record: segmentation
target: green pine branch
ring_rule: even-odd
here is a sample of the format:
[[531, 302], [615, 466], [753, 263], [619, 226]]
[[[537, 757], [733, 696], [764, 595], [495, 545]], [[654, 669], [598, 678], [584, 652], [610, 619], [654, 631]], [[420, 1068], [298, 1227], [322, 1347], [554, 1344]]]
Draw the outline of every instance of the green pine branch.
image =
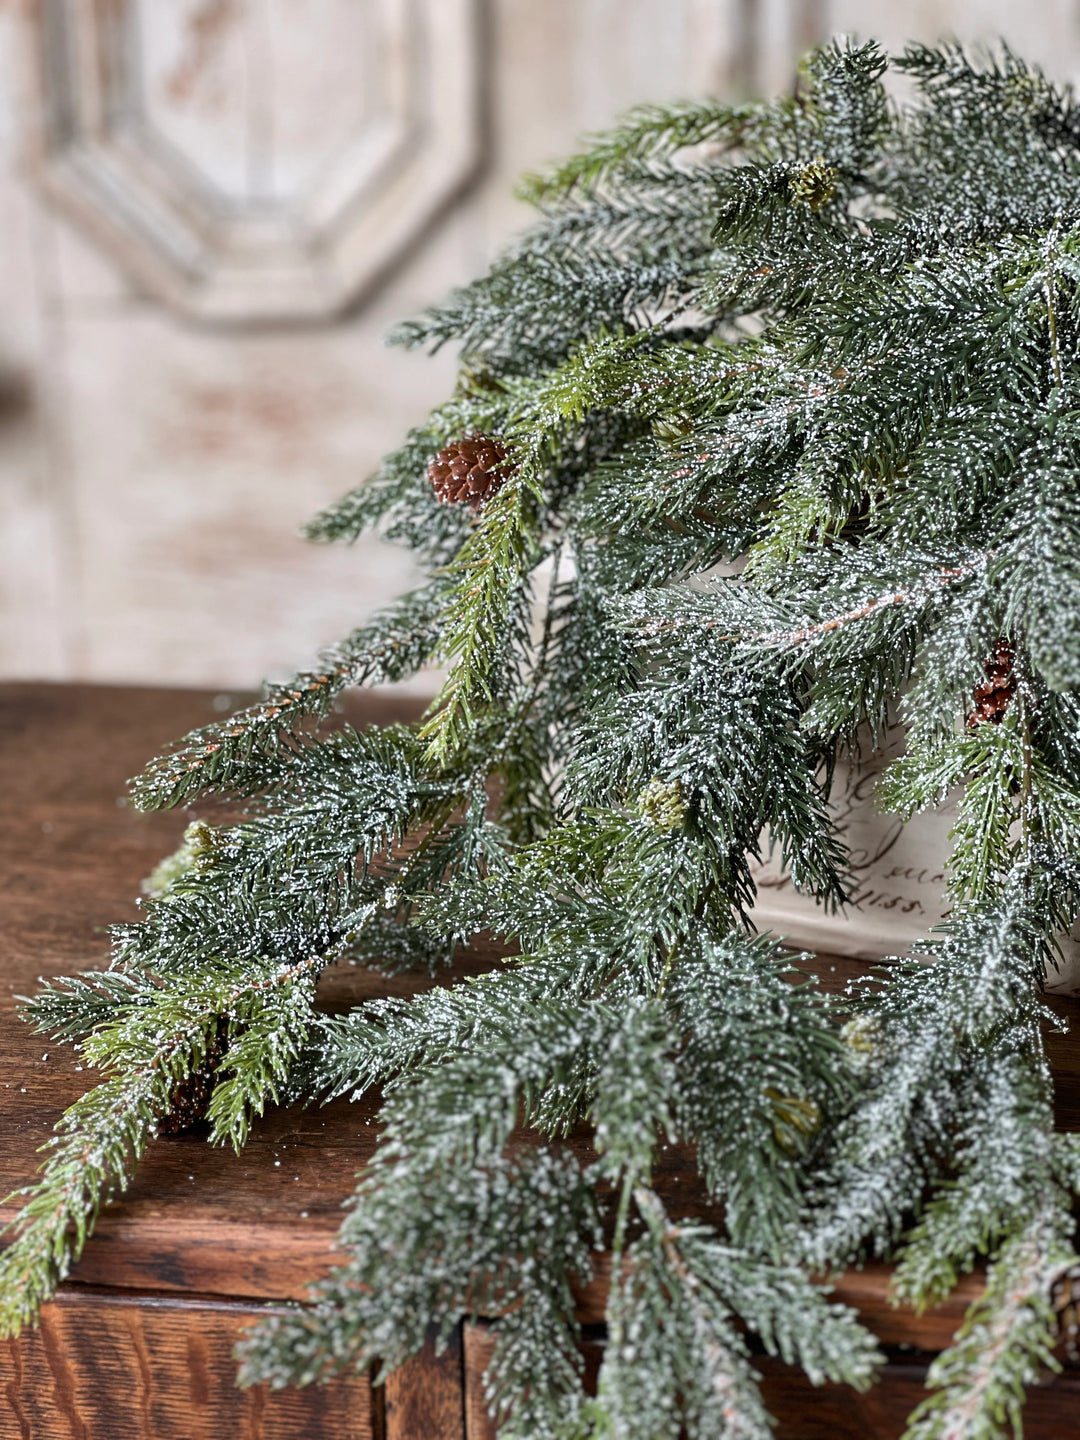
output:
[[[647, 106], [524, 190], [540, 218], [487, 273], [394, 334], [403, 345], [461, 346], [457, 389], [367, 480], [309, 525], [311, 539], [350, 541], [366, 529], [412, 550], [426, 580], [264, 701], [182, 739], [134, 783], [144, 809], [221, 796], [233, 806], [228, 825], [199, 819], [149, 880], [143, 921], [116, 930], [111, 970], [50, 982], [26, 1008], [39, 1030], [80, 1043], [104, 1079], [66, 1118], [0, 1265], [4, 1327], [32, 1320], [192, 1073], [212, 1060], [211, 1139], [240, 1145], [266, 1104], [382, 1089], [384, 1134], [342, 1231], [343, 1265], [304, 1307], [257, 1327], [246, 1347], [245, 1378], [304, 1383], [349, 1366], [390, 1368], [471, 1314], [495, 1320], [496, 1350], [486, 1389], [504, 1435], [581, 1440], [765, 1434], [746, 1333], [819, 1380], [870, 1381], [873, 1347], [808, 1277], [874, 1254], [896, 1259], [896, 1295], [929, 1305], [986, 1257], [990, 1281], [912, 1423], [911, 1440], [1003, 1436], [1055, 1340], [1050, 1289], [1077, 1264], [1069, 1206], [1080, 1185], [1076, 1139], [1053, 1134], [1041, 987], [1080, 911], [1080, 510], [1080, 126], [1075, 98], [1014, 55], [914, 46], [889, 62], [877, 46], [834, 42], [806, 59], [793, 94], [766, 103]], [[955, 797], [947, 923], [842, 997], [823, 995], [770, 940], [749, 938], [755, 862], [770, 845], [800, 890], [835, 910], [853, 887], [830, 796], [848, 764], [868, 757], [899, 718], [908, 738], [877, 796], [906, 817]], [[337, 959], [431, 968], [486, 930], [513, 957], [478, 980], [328, 1018], [313, 1006], [318, 970]], [[423, 726], [334, 730], [330, 715], [345, 688], [397, 680], [440, 658], [450, 673]], [[478, 507], [439, 502], [428, 474], [435, 453], [476, 431], [501, 441], [511, 470]], [[613, 1252], [608, 1345], [597, 1398], [583, 1395], [572, 1294], [602, 1244]], [[692, 1146], [716, 1224], [667, 1216], [652, 1179], [661, 1145]], [[882, 82], [886, 62], [915, 82], [911, 105], [893, 106]]]

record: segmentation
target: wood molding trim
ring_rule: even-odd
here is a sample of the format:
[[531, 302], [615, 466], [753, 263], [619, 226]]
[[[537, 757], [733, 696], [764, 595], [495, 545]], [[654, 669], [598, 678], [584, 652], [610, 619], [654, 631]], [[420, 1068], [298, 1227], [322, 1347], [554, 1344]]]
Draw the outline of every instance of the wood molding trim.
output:
[[25, 4], [28, 86], [27, 165], [38, 186], [146, 292], [190, 319], [237, 323], [326, 320], [355, 304], [474, 172], [480, 153], [480, 42], [478, 0], [320, 0], [309, 6], [299, 46], [296, 17], [264, 0], [190, 0], [162, 9], [149, 0], [30, 0]]

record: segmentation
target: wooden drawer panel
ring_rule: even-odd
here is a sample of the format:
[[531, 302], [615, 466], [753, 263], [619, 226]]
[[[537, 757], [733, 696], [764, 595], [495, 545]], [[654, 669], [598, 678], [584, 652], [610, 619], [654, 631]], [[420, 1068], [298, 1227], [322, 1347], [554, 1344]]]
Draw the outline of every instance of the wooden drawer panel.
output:
[[384, 1409], [385, 1440], [465, 1440], [466, 1433], [463, 1388], [463, 1362], [460, 1326], [445, 1349], [437, 1355], [430, 1340], [421, 1352], [394, 1372], [386, 1381]]
[[[926, 1396], [925, 1381], [929, 1357], [922, 1355], [907, 1359], [893, 1354], [875, 1387], [862, 1395], [843, 1385], [812, 1386], [800, 1370], [763, 1356], [755, 1360], [767, 1408], [777, 1421], [774, 1440], [900, 1440], [912, 1409]], [[1031, 1391], [1024, 1412], [1024, 1440], [1075, 1440], [1080, 1433], [1080, 1376], [1070, 1372], [1051, 1378], [1046, 1385]], [[466, 1440], [496, 1440], [496, 1431], [484, 1405], [482, 1378], [494, 1347], [489, 1331], [481, 1324], [464, 1329]], [[581, 1345], [586, 1389], [593, 1394], [602, 1357], [603, 1341], [595, 1337], [586, 1338]]]
[[372, 1388], [366, 1378], [356, 1377], [302, 1390], [236, 1389], [232, 1351], [241, 1330], [263, 1312], [260, 1306], [219, 1301], [100, 1294], [66, 1290], [43, 1313], [41, 1328], [0, 1346], [0, 1437], [4, 1440], [377, 1440]]

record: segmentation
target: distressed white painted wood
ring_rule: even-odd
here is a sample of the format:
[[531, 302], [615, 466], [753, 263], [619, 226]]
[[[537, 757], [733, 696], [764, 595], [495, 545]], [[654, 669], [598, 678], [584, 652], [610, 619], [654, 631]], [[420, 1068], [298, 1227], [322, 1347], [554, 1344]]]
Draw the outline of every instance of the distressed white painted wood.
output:
[[[428, 81], [417, 83], [407, 17], [425, 12], [418, 0], [0, 0], [0, 675], [242, 686], [291, 671], [411, 582], [408, 557], [373, 540], [346, 549], [311, 547], [295, 537], [304, 518], [358, 480], [453, 385], [453, 355], [428, 358], [383, 349], [387, 327], [472, 276], [528, 217], [510, 194], [515, 175], [569, 151], [580, 135], [640, 100], [769, 89], [787, 83], [800, 50], [835, 27], [874, 30], [895, 44], [903, 35], [1009, 27], [1014, 42], [1064, 76], [1076, 69], [1080, 48], [1071, 0], [1052, 0], [1019, 13], [1004, 0], [939, 0], [924, 9], [886, 0], [568, 0], [474, 0], [481, 42], [458, 61], [453, 38], [439, 43]], [[348, 217], [341, 254], [358, 275], [381, 243], [383, 259], [361, 305], [293, 329], [267, 323], [267, 296], [250, 253], [231, 274], [228, 327], [198, 324], [195, 299], [154, 299], [179, 280], [153, 278], [185, 235], [222, 275], [237, 215], [304, 213], [328, 228], [335, 206], [401, 114], [403, 86], [423, 121], [468, 126], [478, 107], [484, 118], [483, 167], [442, 211], [408, 233], [368, 235]], [[72, 212], [42, 201], [41, 168], [53, 165], [40, 63], [58, 44], [50, 23], [85, 42], [76, 55], [83, 118], [99, 114], [108, 139], [94, 150], [95, 184], [116, 187]], [[133, 242], [124, 229], [132, 214], [163, 217], [164, 232]], [[28, 393], [26, 404], [2, 404], [5, 371]], [[458, 0], [429, 0], [436, 19], [463, 12]], [[319, 303], [333, 310], [336, 280]], [[138, 75], [137, 105], [123, 89]]]
[[1075, 80], [1080, 74], [1080, 12], [1073, 0], [1038, 0], [1032, 4], [1021, 4], [1014, 0], [818, 0], [822, 7], [822, 23], [825, 33], [851, 32], [863, 38], [874, 37], [891, 50], [899, 51], [909, 38], [930, 42], [951, 37], [988, 45], [1004, 38], [1020, 55], [1042, 66], [1056, 80]]
[[[0, 324], [18, 331], [17, 355], [33, 400], [17, 421], [0, 420], [0, 673], [239, 686], [290, 672], [412, 581], [411, 565], [400, 551], [366, 539], [349, 549], [313, 547], [296, 538], [301, 521], [360, 479], [453, 384], [454, 356], [426, 357], [385, 350], [381, 339], [389, 325], [474, 275], [527, 216], [510, 194], [517, 173], [565, 152], [583, 131], [642, 98], [709, 92], [730, 84], [731, 45], [724, 0], [678, 0], [660, 9], [650, 0], [492, 0], [481, 76], [445, 47], [430, 87], [429, 104], [459, 118], [486, 107], [489, 137], [483, 176], [396, 257], [366, 301], [343, 318], [298, 328], [205, 327], [182, 322], [88, 221], [39, 204], [39, 183], [18, 157], [40, 145], [42, 89], [34, 70], [46, 45], [40, 29], [57, 0], [27, 0], [18, 10], [0, 7], [0, 219], [17, 218], [0, 233]], [[276, 127], [273, 167], [242, 105], [239, 8], [226, 26], [221, 5], [184, 0], [70, 0], [72, 12], [137, 16], [156, 99], [145, 103], [159, 143], [204, 186], [284, 202], [326, 171], [326, 156], [351, 123], [349, 33], [358, 15], [390, 25], [406, 8], [340, 0], [267, 0], [266, 15], [290, 43], [278, 103], [258, 125]], [[170, 87], [186, 99], [179, 108], [165, 104]], [[358, 72], [352, 96], [361, 97], [366, 75]]]
[[[182, 314], [216, 321], [311, 320], [336, 314], [356, 300], [467, 179], [479, 156], [478, 22], [475, 0], [111, 0], [37, 0], [31, 34], [37, 117], [30, 157], [38, 182], [141, 286]], [[442, 76], [452, 77], [453, 104], [442, 104]]]

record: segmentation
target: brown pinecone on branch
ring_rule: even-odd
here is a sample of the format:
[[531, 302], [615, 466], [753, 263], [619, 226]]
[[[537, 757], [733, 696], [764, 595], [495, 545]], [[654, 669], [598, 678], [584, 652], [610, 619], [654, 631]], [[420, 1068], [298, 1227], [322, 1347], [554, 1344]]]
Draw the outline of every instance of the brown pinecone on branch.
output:
[[226, 1027], [222, 1024], [208, 1042], [204, 1059], [198, 1070], [192, 1072], [174, 1086], [169, 1098], [169, 1110], [157, 1120], [157, 1132], [159, 1136], [183, 1133], [205, 1118], [215, 1084], [217, 1068], [227, 1049], [228, 1041]]
[[499, 490], [513, 469], [507, 462], [507, 451], [499, 440], [475, 432], [469, 436], [450, 443], [434, 456], [428, 465], [428, 477], [439, 500], [445, 503], [467, 503], [477, 512], [483, 503]]
[[1007, 639], [1001, 638], [996, 643], [992, 657], [987, 663], [985, 669], [986, 678], [974, 688], [974, 708], [968, 722], [969, 729], [981, 723], [1000, 723], [1016, 691], [1017, 685], [1014, 669], [1015, 652]]

